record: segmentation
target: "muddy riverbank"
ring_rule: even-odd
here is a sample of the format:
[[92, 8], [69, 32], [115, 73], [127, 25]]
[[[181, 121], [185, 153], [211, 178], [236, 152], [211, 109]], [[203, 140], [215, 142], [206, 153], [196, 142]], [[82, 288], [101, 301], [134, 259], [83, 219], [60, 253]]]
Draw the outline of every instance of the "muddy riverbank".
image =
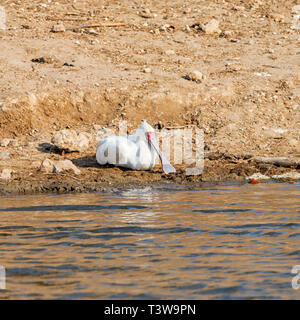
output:
[[281, 166], [277, 164], [271, 164], [259, 162], [255, 157], [243, 156], [237, 156], [217, 153], [215, 154], [210, 153], [206, 155], [204, 162], [204, 169], [201, 175], [186, 175], [186, 165], [179, 165], [175, 166], [178, 171], [174, 174], [164, 174], [158, 165], [150, 171], [135, 171], [109, 166], [99, 166], [96, 162], [94, 155], [88, 154], [82, 156], [70, 155], [64, 156], [57, 154], [48, 154], [46, 159], [51, 159], [57, 161], [64, 159], [69, 159], [80, 171], [79, 175], [71, 171], [67, 171], [60, 173], [50, 173], [42, 172], [39, 165], [41, 162], [36, 159], [33, 163], [30, 158], [17, 161], [13, 160], [10, 167], [13, 168], [10, 180], [0, 182], [0, 195], [9, 194], [63, 193], [78, 192], [91, 192], [114, 191], [125, 189], [129, 187], [136, 187], [155, 186], [167, 184], [182, 185], [186, 188], [190, 188], [212, 184], [218, 184], [226, 182], [235, 183], [245, 183], [249, 182], [249, 177], [259, 173], [258, 180], [260, 182], [273, 180], [293, 183], [300, 178], [300, 163], [289, 166]]

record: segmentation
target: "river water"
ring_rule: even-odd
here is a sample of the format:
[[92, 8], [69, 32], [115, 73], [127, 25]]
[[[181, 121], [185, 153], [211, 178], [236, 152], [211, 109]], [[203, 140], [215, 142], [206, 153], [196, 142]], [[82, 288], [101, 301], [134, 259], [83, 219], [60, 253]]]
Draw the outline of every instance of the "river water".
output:
[[300, 299], [300, 290], [293, 289], [291, 282], [295, 274], [290, 273], [294, 265], [300, 265], [300, 182], [293, 184], [279, 183], [209, 186], [191, 190], [182, 186], [135, 189], [112, 193], [90, 194], [22, 196], [14, 197], [0, 197], [0, 263], [6, 270], [6, 290], [0, 290], [0, 299], [202, 299]]

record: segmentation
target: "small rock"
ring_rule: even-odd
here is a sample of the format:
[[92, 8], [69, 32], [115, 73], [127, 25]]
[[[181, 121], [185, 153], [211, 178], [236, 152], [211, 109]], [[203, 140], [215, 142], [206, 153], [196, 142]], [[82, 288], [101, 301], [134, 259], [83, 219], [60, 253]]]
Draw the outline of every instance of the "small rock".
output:
[[282, 14], [274, 13], [272, 14], [270, 14], [270, 18], [271, 18], [276, 22], [280, 22], [284, 23], [285, 22], [285, 18]]
[[220, 34], [221, 32], [220, 28], [219, 27], [219, 21], [215, 19], [212, 19], [207, 23], [201, 26], [202, 31], [206, 33], [207, 34], [212, 34], [216, 33]]
[[186, 25], [184, 30], [187, 32], [190, 32], [191, 30], [190, 26], [188, 25]]
[[300, 30], [300, 5], [295, 5], [297, 6], [292, 7], [291, 13], [292, 15], [291, 27], [289, 27], [293, 30]]
[[9, 139], [5, 138], [1, 140], [0, 143], [0, 147], [8, 147], [6, 146], [18, 147], [19, 145], [18, 141], [14, 139]]
[[66, 30], [65, 26], [61, 23], [55, 25], [53, 25], [51, 29], [51, 32], [57, 33], [60, 32], [65, 32]]
[[298, 148], [296, 147], [300, 147], [300, 141], [298, 141], [298, 140], [294, 138], [291, 138], [287, 140], [288, 144], [293, 147]]
[[204, 75], [199, 71], [195, 70], [191, 72], [186, 76], [187, 79], [198, 83], [202, 82], [203, 79], [204, 81]]
[[155, 28], [157, 29], [152, 30], [152, 28], [149, 32], [152, 34], [159, 35], [160, 33], [159, 29]]
[[270, 74], [266, 72], [254, 72], [255, 77], [256, 76], [263, 77], [271, 77], [271, 74]]
[[0, 159], [7, 160], [5, 159], [9, 159], [9, 154], [5, 153], [0, 153]]
[[221, 31], [220, 36], [227, 38], [232, 37], [234, 34], [235, 33], [231, 30], [227, 30], [222, 32]]
[[58, 132], [52, 137], [51, 141], [57, 148], [61, 150], [65, 150], [67, 152], [78, 152], [85, 151], [89, 146], [89, 138], [87, 133], [83, 133], [77, 134], [76, 131], [72, 130], [65, 129]]
[[87, 32], [90, 34], [94, 35], [98, 35], [98, 33], [93, 29], [91, 29]]
[[171, 49], [170, 50], [166, 50], [164, 53], [164, 54], [169, 55], [174, 55], [175, 53], [175, 51]]
[[300, 4], [298, 5], [293, 6], [291, 12], [293, 14], [297, 14], [295, 15], [300, 14]]
[[151, 73], [152, 72], [151, 68], [147, 67], [148, 68], [144, 68], [143, 71], [145, 73]]
[[61, 173], [70, 171], [77, 175], [80, 174], [80, 170], [69, 160], [63, 160], [54, 163], [54, 168], [53, 172], [56, 173]]
[[176, 28], [175, 27], [169, 24], [166, 24], [162, 25], [159, 29], [159, 31], [172, 31]]
[[11, 173], [14, 172], [10, 169], [3, 169], [0, 175], [0, 179], [3, 180], [10, 180], [11, 178]]
[[300, 14], [296, 15], [294, 15], [292, 20], [291, 23], [291, 27], [289, 27], [293, 30], [300, 30]]
[[300, 173], [298, 172], [287, 172], [287, 173], [279, 175], [273, 175], [272, 178], [275, 179], [293, 179], [297, 180], [300, 179]]
[[248, 180], [252, 180], [252, 179], [260, 181], [258, 180], [269, 180], [270, 178], [271, 177], [262, 174], [258, 172], [259, 173], [254, 173], [254, 174], [246, 178]]
[[10, 139], [5, 138], [0, 141], [0, 146], [2, 147], [6, 147], [10, 144], [11, 140], [12, 139]]
[[52, 64], [59, 61], [58, 60], [58, 59], [52, 56], [42, 56], [44, 57], [34, 58], [30, 60], [35, 63], [48, 64]]
[[52, 173], [54, 169], [54, 163], [53, 161], [49, 159], [44, 159], [46, 160], [43, 160], [40, 166], [40, 171], [47, 173]]
[[152, 13], [150, 9], [147, 8], [143, 10], [138, 14], [142, 17], [145, 18], [153, 18], [157, 16], [157, 14], [153, 13]]
[[231, 9], [231, 10], [236, 11], [245, 11], [245, 7], [243, 6], [234, 5]]
[[288, 130], [279, 128], [276, 128], [262, 127], [263, 131], [262, 133], [265, 137], [277, 139], [275, 138], [281, 138], [288, 133]]

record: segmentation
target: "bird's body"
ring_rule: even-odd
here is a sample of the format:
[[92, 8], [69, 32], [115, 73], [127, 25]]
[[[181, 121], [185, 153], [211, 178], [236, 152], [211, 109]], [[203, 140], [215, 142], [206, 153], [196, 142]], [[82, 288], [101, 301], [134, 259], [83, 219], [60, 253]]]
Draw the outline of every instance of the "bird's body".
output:
[[168, 173], [175, 172], [175, 170], [169, 162], [165, 158], [159, 148], [156, 141], [154, 129], [145, 121], [143, 121], [136, 131], [135, 135], [130, 135], [126, 137], [118, 136], [111, 136], [100, 141], [97, 147], [96, 156], [97, 162], [101, 165], [110, 164], [135, 170], [149, 170], [154, 167], [158, 155], [159, 156], [164, 172]]
[[106, 164], [110, 164], [114, 165], [128, 168], [136, 170], [147, 170], [151, 169], [155, 165], [155, 161], [157, 157], [153, 150], [149, 153], [149, 148], [147, 143], [143, 141], [137, 142], [130, 138], [130, 136], [126, 137], [118, 136], [113, 136], [105, 139], [99, 142], [97, 149], [96, 158], [98, 163], [102, 165]]

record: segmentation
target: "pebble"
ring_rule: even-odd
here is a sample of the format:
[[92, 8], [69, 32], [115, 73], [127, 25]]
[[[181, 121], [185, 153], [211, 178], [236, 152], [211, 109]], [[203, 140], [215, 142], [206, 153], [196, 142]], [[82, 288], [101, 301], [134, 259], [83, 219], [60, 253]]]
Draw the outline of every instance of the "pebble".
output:
[[9, 154], [5, 153], [0, 153], [0, 159], [7, 160], [5, 159], [9, 159]]
[[246, 178], [248, 180], [269, 180], [270, 178], [271, 177], [262, 174], [258, 172], [259, 173], [254, 173], [254, 174]]
[[65, 32], [66, 30], [65, 26], [61, 23], [55, 25], [53, 25], [51, 29], [51, 32], [57, 33], [61, 32]]
[[51, 64], [58, 61], [57, 60], [55, 57], [49, 56], [42, 56], [44, 57], [34, 58], [30, 60], [35, 63], [39, 63], [44, 64], [44, 63]]
[[204, 75], [199, 71], [195, 70], [191, 72], [186, 76], [187, 79], [198, 83], [202, 82], [203, 79], [204, 81]]
[[157, 14], [150, 12], [152, 11], [148, 8], [146, 8], [140, 12], [139, 15], [143, 18], [153, 18], [157, 16]]
[[94, 35], [98, 35], [99, 34], [95, 31], [97, 30], [91, 29], [87, 32], [90, 34]]
[[158, 30], [157, 28], [153, 30], [152, 28], [149, 32], [152, 34], [159, 35], [160, 33], [159, 29]]
[[234, 32], [231, 30], [227, 30], [222, 33], [224, 36], [225, 37], [229, 37], [233, 36]]
[[207, 23], [201, 26], [202, 31], [203, 31], [207, 34], [212, 34], [216, 33], [220, 34], [221, 32], [220, 28], [219, 27], [219, 21], [215, 19], [212, 19]]
[[190, 32], [191, 30], [190, 26], [188, 25], [186, 25], [184, 30], [187, 32]]
[[6, 169], [8, 168], [4, 169], [3, 169], [0, 175], [0, 179], [3, 180], [10, 180], [11, 178], [11, 173], [14, 172], [10, 169]]
[[300, 173], [298, 172], [287, 172], [287, 173], [279, 175], [273, 175], [272, 178], [275, 179], [293, 179], [297, 180], [300, 179]]
[[269, 16], [276, 22], [280, 22], [284, 23], [285, 21], [285, 19], [284, 15], [275, 13], [274, 13]]
[[238, 11], [245, 11], [246, 8], [243, 6], [234, 5], [231, 9], [231, 10]]
[[293, 6], [291, 12], [293, 14], [297, 14], [295, 15], [300, 14], [300, 4], [298, 5]]
[[151, 68], [147, 67], [148, 68], [144, 68], [143, 71], [145, 73], [151, 73], [152, 72]]
[[296, 14], [298, 15], [294, 15], [292, 20], [291, 23], [291, 27], [289, 27], [293, 30], [300, 30], [300, 14]]
[[287, 140], [288, 144], [292, 147], [296, 147], [295, 148], [299, 146], [300, 148], [300, 143], [297, 139], [293, 138], [291, 138]]
[[275, 138], [281, 138], [288, 133], [288, 130], [279, 128], [276, 128], [262, 127], [263, 131], [262, 133], [265, 137], [277, 139]]
[[175, 27], [169, 24], [166, 24], [162, 25], [159, 29], [159, 31], [172, 31], [176, 28]]
[[11, 140], [12, 139], [10, 139], [5, 138], [0, 141], [0, 146], [2, 147], [6, 147], [10, 144]]
[[175, 53], [175, 51], [171, 49], [167, 50], [164, 52], [164, 54], [169, 55], [174, 55]]
[[254, 75], [261, 77], [271, 77], [271, 74], [270, 74], [266, 72], [254, 72]]

